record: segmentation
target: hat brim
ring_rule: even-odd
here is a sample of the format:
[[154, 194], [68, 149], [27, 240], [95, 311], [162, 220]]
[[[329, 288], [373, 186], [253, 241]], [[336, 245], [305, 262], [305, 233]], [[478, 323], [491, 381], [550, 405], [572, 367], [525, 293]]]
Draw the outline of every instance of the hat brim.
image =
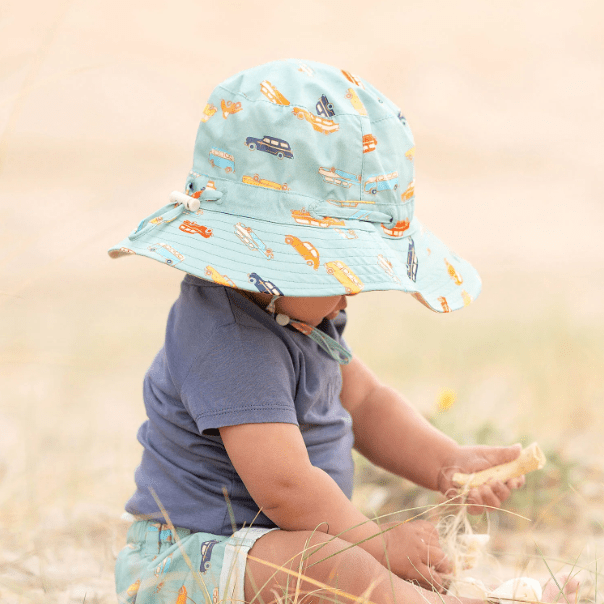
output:
[[212, 209], [205, 208], [197, 213], [186, 211], [169, 223], [164, 222], [138, 237], [128, 237], [108, 251], [112, 258], [134, 254], [148, 257], [200, 278], [245, 290], [272, 293], [288, 296], [328, 296], [359, 293], [363, 291], [398, 290], [410, 293], [429, 308], [438, 312], [453, 311], [469, 304], [480, 293], [481, 283], [476, 271], [470, 264], [453, 253], [415, 218], [401, 237], [385, 236], [381, 225], [357, 220], [343, 220], [327, 226], [323, 220], [312, 224], [280, 224], [255, 218], [237, 216]]

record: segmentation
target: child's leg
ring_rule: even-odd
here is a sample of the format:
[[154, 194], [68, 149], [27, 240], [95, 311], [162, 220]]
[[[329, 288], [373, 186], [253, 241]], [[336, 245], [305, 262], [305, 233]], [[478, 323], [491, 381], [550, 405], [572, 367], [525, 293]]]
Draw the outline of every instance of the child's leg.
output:
[[[256, 558], [296, 571], [300, 569], [300, 553], [305, 551], [301, 573], [307, 577], [358, 597], [364, 594], [367, 599], [379, 604], [428, 604], [459, 603], [460, 599], [424, 590], [389, 573], [387, 569], [360, 547], [350, 547], [350, 543], [319, 532], [314, 533], [305, 531], [295, 532], [279, 530], [267, 534], [259, 539], [250, 550], [247, 564], [245, 586], [245, 598], [247, 603], [266, 604], [277, 601], [275, 593], [282, 598], [286, 590], [291, 596], [296, 588], [296, 577], [251, 559]], [[304, 597], [305, 604], [326, 604], [337, 599], [338, 603], [353, 602], [340, 595], [330, 594], [304, 579], [300, 586], [300, 598], [308, 593], [314, 592], [313, 596]], [[324, 547], [315, 547], [323, 543]], [[466, 602], [475, 602], [471, 600], [462, 600]]]

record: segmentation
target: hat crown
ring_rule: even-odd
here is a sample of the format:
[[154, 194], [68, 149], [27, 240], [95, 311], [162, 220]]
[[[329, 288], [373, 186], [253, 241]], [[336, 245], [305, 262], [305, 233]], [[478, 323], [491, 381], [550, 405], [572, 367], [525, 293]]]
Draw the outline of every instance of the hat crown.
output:
[[399, 108], [368, 83], [347, 71], [309, 61], [287, 60], [271, 62], [239, 73], [225, 81], [214, 90], [203, 110], [195, 145], [193, 169], [187, 181], [187, 193], [193, 194], [210, 186], [223, 193], [221, 212], [281, 222], [319, 220], [324, 217], [361, 218], [373, 213], [373, 222], [384, 221], [390, 228], [413, 218], [414, 144], [412, 134]]

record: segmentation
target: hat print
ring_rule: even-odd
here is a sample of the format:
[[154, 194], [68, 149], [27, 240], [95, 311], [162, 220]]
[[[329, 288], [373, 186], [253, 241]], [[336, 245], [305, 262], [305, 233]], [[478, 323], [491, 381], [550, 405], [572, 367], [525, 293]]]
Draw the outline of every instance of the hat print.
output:
[[448, 312], [467, 306], [480, 292], [481, 282], [473, 266], [453, 253], [415, 218], [414, 164], [415, 142], [402, 111], [369, 83], [347, 71], [310, 61], [285, 60], [272, 62], [236, 74], [215, 89], [201, 113], [192, 166], [183, 191], [170, 194], [169, 203], [146, 218], [125, 239], [108, 251], [112, 258], [134, 254], [149, 257], [190, 274], [231, 287], [287, 296], [330, 296], [380, 290], [399, 290], [408, 292], [433, 311]]

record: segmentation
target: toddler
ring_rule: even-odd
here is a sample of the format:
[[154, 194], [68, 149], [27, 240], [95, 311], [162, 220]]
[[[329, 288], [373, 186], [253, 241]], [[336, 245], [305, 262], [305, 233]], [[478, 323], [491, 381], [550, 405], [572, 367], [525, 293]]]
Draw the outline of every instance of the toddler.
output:
[[[408, 293], [434, 312], [450, 312], [471, 304], [481, 290], [475, 268], [452, 252], [414, 216], [414, 141], [401, 110], [361, 77], [317, 63], [289, 60], [270, 63], [239, 73], [216, 88], [202, 112], [191, 171], [182, 192], [171, 193], [168, 204], [143, 220], [127, 238], [109, 251], [111, 258], [137, 253], [186, 272], [178, 299], [170, 311], [164, 344], [144, 378], [144, 400], [148, 418], [137, 433], [144, 452], [135, 474], [136, 490], [125, 508], [135, 518], [116, 566], [116, 584], [121, 603], [271, 601], [300, 589], [298, 597], [314, 602], [335, 597], [366, 595], [377, 603], [440, 601], [449, 567], [432, 524], [424, 520], [379, 523], [364, 516], [352, 505], [353, 447], [377, 465], [429, 489], [452, 495], [454, 471], [470, 473], [516, 459], [521, 447], [460, 446], [430, 425], [400, 394], [385, 385], [351, 352], [343, 338], [348, 298], [361, 292], [392, 289]], [[470, 511], [499, 506], [524, 479], [486, 485], [469, 492]], [[294, 573], [305, 575], [298, 585]]]

